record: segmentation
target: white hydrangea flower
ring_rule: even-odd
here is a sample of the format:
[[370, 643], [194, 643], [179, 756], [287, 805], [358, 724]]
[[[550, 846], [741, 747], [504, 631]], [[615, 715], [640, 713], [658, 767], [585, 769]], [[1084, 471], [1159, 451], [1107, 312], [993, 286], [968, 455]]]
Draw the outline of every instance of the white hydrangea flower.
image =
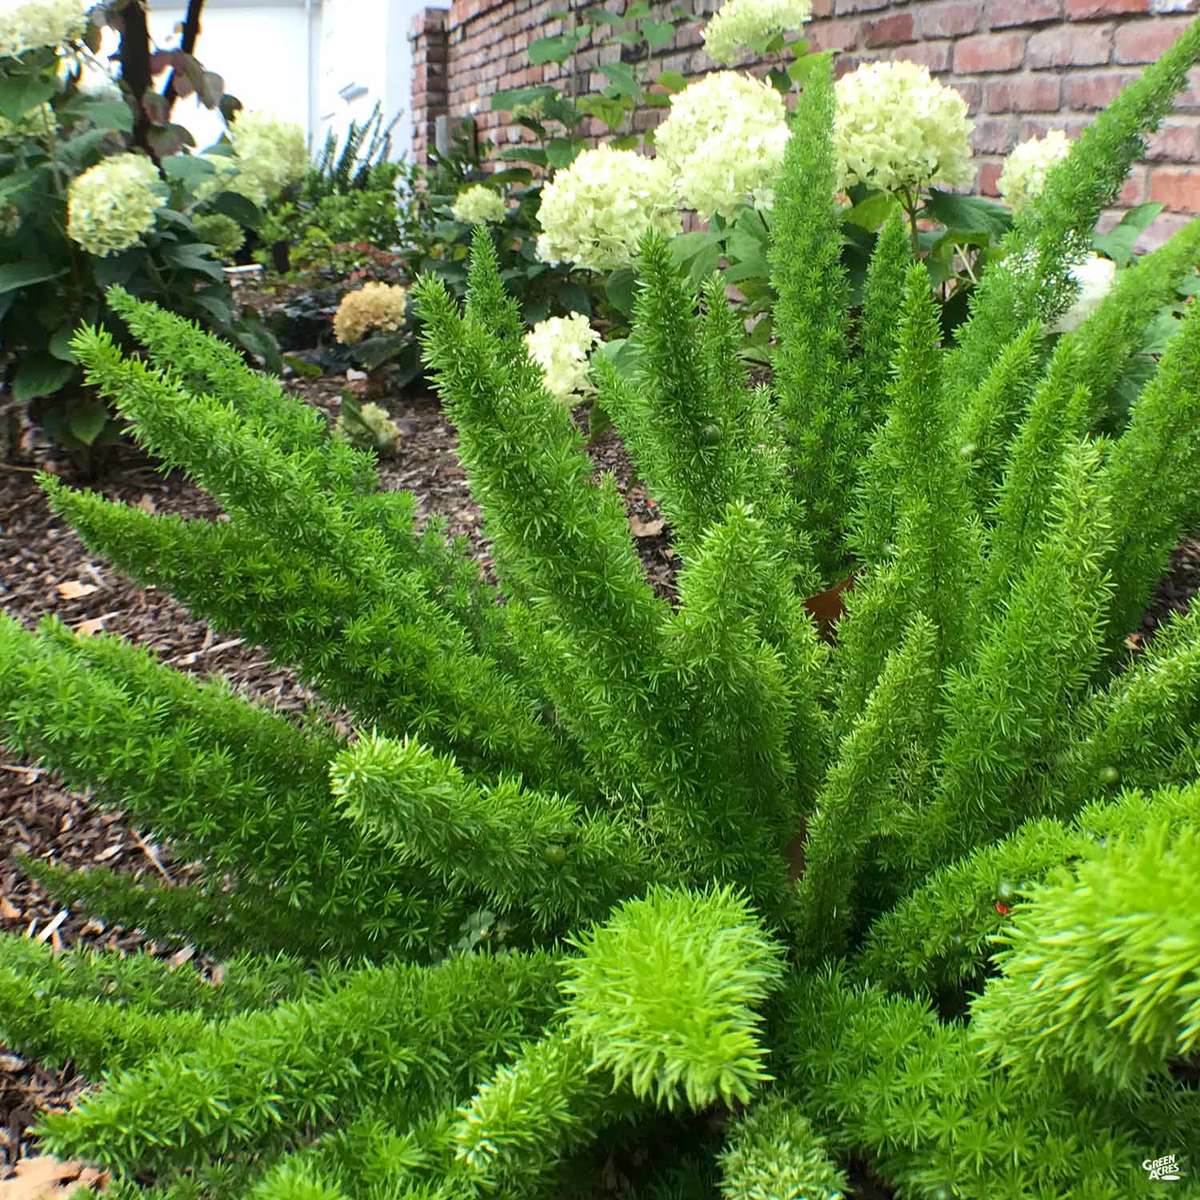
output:
[[92, 255], [103, 257], [125, 250], [134, 245], [154, 226], [157, 210], [166, 204], [167, 192], [152, 161], [143, 155], [125, 153], [105, 159], [74, 179], [68, 190], [68, 236]]
[[44, 103], [27, 112], [15, 122], [0, 114], [0, 139], [32, 137], [37, 138], [56, 132], [58, 128], [57, 114], [49, 103]]
[[258, 194], [268, 199], [276, 196], [291, 184], [300, 180], [309, 168], [309, 159], [304, 130], [297, 124], [278, 120], [264, 113], [251, 111], [239, 114], [230, 132], [232, 142], [238, 161], [237, 190], [254, 200]]
[[507, 211], [507, 205], [503, 197], [493, 189], [484, 184], [475, 184], [464, 189], [457, 194], [452, 206], [452, 213], [457, 220], [469, 224], [483, 224], [502, 221]]
[[933, 79], [925, 66], [905, 61], [868, 63], [843, 77], [835, 84], [837, 108], [834, 129], [834, 151], [842, 190], [859, 183], [890, 192], [919, 188], [935, 182], [956, 185], [969, 182], [973, 174], [969, 136], [974, 124], [967, 117], [967, 105], [959, 93]]
[[785, 104], [776, 89], [744, 73], [727, 71], [708, 74], [672, 97], [669, 116], [656, 130], [655, 142], [660, 160], [670, 169], [681, 202], [706, 218], [716, 214], [728, 215], [739, 203], [753, 203], [762, 209], [773, 206], [774, 185], [789, 136]]
[[727, 0], [705, 27], [703, 35], [706, 52], [714, 61], [727, 64], [735, 62], [745, 49], [779, 34], [800, 30], [809, 19], [812, 12], [812, 0]]
[[60, 46], [80, 38], [87, 27], [82, 5], [76, 0], [34, 0], [0, 14], [0, 57], [15, 56], [32, 49]]
[[1070, 152], [1070, 142], [1063, 130], [1051, 130], [1042, 138], [1034, 137], [1020, 143], [1009, 153], [998, 182], [999, 192], [1015, 213], [1039, 195], [1044, 188], [1046, 177], [1051, 167]]
[[1113, 261], [1094, 254], [1070, 270], [1070, 276], [1079, 286], [1079, 294], [1074, 302], [1053, 327], [1052, 332], [1065, 333], [1076, 329], [1094, 312], [1113, 285], [1117, 268]]
[[407, 292], [403, 287], [377, 282], [368, 282], [360, 288], [345, 295], [334, 318], [334, 330], [337, 341], [343, 344], [359, 343], [370, 331], [394, 332], [404, 324], [407, 304]]
[[544, 261], [571, 262], [593, 270], [603, 271], [629, 264], [643, 235], [654, 228], [669, 236], [679, 232], [682, 226], [674, 205], [670, 172], [662, 160], [653, 160], [631, 151], [602, 146], [580, 153], [569, 167], [559, 171], [543, 189], [538, 217], [543, 232], [537, 240], [537, 254]]
[[584, 314], [574, 314], [567, 317], [555, 317], [538, 322], [525, 334], [525, 342], [531, 356], [542, 369], [547, 389], [557, 400], [569, 405], [589, 390], [589, 354], [600, 339]]

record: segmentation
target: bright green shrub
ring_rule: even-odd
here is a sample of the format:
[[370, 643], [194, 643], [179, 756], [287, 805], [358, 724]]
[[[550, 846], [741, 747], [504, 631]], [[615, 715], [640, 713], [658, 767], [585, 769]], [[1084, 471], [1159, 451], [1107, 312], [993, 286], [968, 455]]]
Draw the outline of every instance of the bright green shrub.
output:
[[[0, 624], [0, 733], [203, 865], [198, 884], [175, 890], [30, 864], [67, 901], [234, 958], [223, 991], [143, 962], [0, 948], [0, 1035], [17, 1048], [108, 1072], [71, 1112], [43, 1119], [46, 1148], [113, 1168], [118, 1196], [272, 1200], [596, 1196], [612, 1163], [641, 1163], [638, 1195], [663, 1200], [835, 1200], [865, 1168], [906, 1198], [1122, 1200], [1157, 1193], [1141, 1162], [1176, 1153], [1185, 1179], [1195, 1168], [1200, 800], [1200, 618], [1175, 619], [1132, 661], [1119, 647], [1200, 502], [1200, 307], [1189, 312], [1127, 416], [1089, 434], [1171, 280], [1196, 260], [1194, 228], [1134, 270], [1079, 331], [1053, 340], [1045, 329], [1069, 302], [1068, 268], [1200, 49], [1199, 23], [1081, 136], [983, 277], [957, 345], [943, 346], [928, 276], [894, 221], [879, 240], [859, 330], [889, 332], [892, 348], [857, 344], [833, 238], [829, 66], [814, 68], [784, 165], [774, 253], [779, 349], [773, 388], [749, 387], [720, 285], [693, 292], [656, 237], [641, 246], [633, 377], [598, 366], [598, 389], [675, 530], [682, 566], [677, 603], [656, 596], [644, 576], [613, 481], [597, 482], [569, 413], [545, 391], [485, 231], [476, 238], [465, 308], [433, 277], [416, 286], [427, 351], [494, 549], [498, 590], [435, 528], [417, 529], [410, 496], [378, 492], [373, 461], [193, 327], [117, 292], [110, 297], [152, 356], [133, 361], [88, 329], [75, 351], [148, 449], [217, 496], [229, 519], [213, 523], [152, 515], [46, 479], [51, 500], [95, 552], [267, 649], [358, 724], [348, 737], [320, 709], [298, 722], [171, 671], [117, 640]], [[804, 599], [855, 573], [834, 646], [819, 638]]]

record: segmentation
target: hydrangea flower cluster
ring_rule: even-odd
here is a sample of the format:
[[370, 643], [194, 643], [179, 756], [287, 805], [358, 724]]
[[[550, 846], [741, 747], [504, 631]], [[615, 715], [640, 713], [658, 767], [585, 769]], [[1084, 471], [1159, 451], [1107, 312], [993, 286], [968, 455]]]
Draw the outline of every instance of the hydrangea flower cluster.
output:
[[1051, 130], [1042, 138], [1033, 137], [1017, 145], [1008, 156], [998, 182], [999, 193], [1016, 213], [1041, 193], [1050, 168], [1069, 153], [1071, 143], [1063, 130]]
[[605, 271], [629, 264], [642, 237], [653, 227], [669, 237], [681, 231], [681, 221], [675, 208], [670, 171], [663, 161], [650, 159], [631, 151], [602, 146], [580, 153], [570, 166], [558, 172], [543, 190], [538, 217], [542, 230], [537, 243], [537, 255], [545, 262], [572, 262], [591, 270]]
[[867, 63], [837, 81], [834, 147], [842, 190], [861, 183], [871, 188], [892, 192], [918, 189], [935, 182], [956, 185], [970, 182], [973, 173], [969, 136], [974, 124], [968, 119], [966, 103], [958, 92], [934, 80], [925, 66], [905, 61]]
[[28, 50], [59, 46], [77, 39], [84, 33], [86, 21], [81, 4], [76, 0], [36, 0], [19, 5], [11, 11], [0, 13], [0, 57], [18, 56]]
[[167, 192], [152, 161], [143, 155], [124, 153], [103, 160], [73, 180], [68, 191], [68, 236], [90, 254], [103, 257], [120, 252], [134, 245], [154, 226], [157, 210], [166, 204]]
[[58, 127], [57, 115], [49, 103], [44, 103], [33, 108], [14, 121], [0, 115], [0, 140], [11, 138], [37, 137], [56, 131]]
[[707, 218], [717, 214], [728, 215], [740, 203], [751, 202], [764, 209], [773, 206], [773, 187], [789, 136], [784, 100], [774, 88], [744, 73], [727, 71], [708, 74], [672, 97], [669, 117], [657, 128], [655, 140], [659, 157], [673, 175], [680, 202]]
[[334, 319], [334, 330], [337, 341], [342, 344], [360, 343], [369, 331], [395, 332], [404, 324], [407, 304], [407, 292], [403, 287], [377, 282], [368, 282], [361, 288], [344, 295]]
[[775, 36], [801, 29], [811, 16], [813, 0], [728, 0], [709, 21], [703, 33], [705, 50], [715, 62], [731, 64], [748, 48], [754, 48]]
[[552, 317], [537, 323], [525, 334], [525, 342], [531, 356], [542, 369], [547, 389], [558, 401], [569, 404], [589, 390], [589, 353], [601, 339], [583, 314], [573, 314], [566, 317]]
[[503, 197], [493, 189], [484, 184], [475, 184], [464, 189], [458, 193], [453, 203], [451, 212], [456, 219], [464, 223], [476, 225], [502, 221], [507, 211], [507, 206]]
[[246, 112], [238, 116], [231, 130], [231, 137], [238, 161], [237, 190], [254, 199], [258, 193], [265, 199], [272, 198], [303, 177], [310, 164], [304, 131], [298, 124], [281, 121], [261, 112]]
[[1116, 273], [1116, 264], [1111, 260], [1092, 254], [1071, 269], [1070, 276], [1079, 287], [1079, 294], [1074, 302], [1053, 327], [1052, 332], [1063, 333], [1070, 332], [1082, 324], [1096, 309], [1112, 287]]
[[245, 233], [241, 226], [232, 218], [222, 213], [210, 213], [193, 218], [193, 227], [199, 241], [213, 245], [217, 258], [230, 262], [245, 243]]

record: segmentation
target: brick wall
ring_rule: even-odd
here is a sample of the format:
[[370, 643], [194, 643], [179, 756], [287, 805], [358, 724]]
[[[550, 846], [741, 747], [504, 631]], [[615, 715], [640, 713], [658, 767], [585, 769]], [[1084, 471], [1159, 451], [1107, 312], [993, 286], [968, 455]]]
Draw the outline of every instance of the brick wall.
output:
[[[869, 59], [898, 58], [916, 60], [964, 94], [975, 120], [974, 142], [980, 168], [979, 189], [993, 195], [1002, 159], [1018, 140], [1058, 126], [1074, 136], [1143, 65], [1156, 59], [1200, 9], [1200, 0], [816, 0], [808, 35], [815, 48], [836, 50], [839, 73]], [[426, 130], [437, 115], [475, 116], [481, 136], [502, 143], [520, 141], [525, 131], [507, 127], [505, 114], [490, 112], [489, 98], [498, 89], [548, 82], [583, 93], [606, 83], [595, 67], [619, 58], [619, 48], [585, 45], [575, 56], [573, 81], [568, 66], [530, 66], [525, 52], [530, 40], [563, 32], [563, 21], [549, 19], [549, 13], [567, 7], [563, 0], [453, 0], [449, 11], [425, 10], [414, 23], [414, 125]], [[1160, 200], [1168, 209], [1155, 228], [1159, 238], [1200, 211], [1200, 69], [1121, 194], [1121, 205]], [[698, 21], [679, 26], [674, 42], [655, 55], [660, 68], [694, 75], [714, 68], [702, 49], [699, 28], [718, 0], [689, 0]], [[641, 128], [661, 120], [661, 109], [637, 114]], [[571, 7], [588, 8], [595, 0], [570, 0]], [[422, 154], [431, 134], [413, 149]], [[619, 10], [626, 0], [607, 5]]]

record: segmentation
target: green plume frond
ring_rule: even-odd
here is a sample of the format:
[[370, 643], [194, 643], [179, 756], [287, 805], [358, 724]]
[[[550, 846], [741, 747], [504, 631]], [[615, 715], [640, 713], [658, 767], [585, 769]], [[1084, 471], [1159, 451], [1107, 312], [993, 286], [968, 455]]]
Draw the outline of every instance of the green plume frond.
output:
[[1194, 788], [1146, 793], [1132, 790], [1111, 801], [1094, 800], [1069, 825], [1044, 817], [1026, 822], [1012, 835], [937, 870], [871, 927], [854, 970], [856, 976], [891, 989], [935, 994], [980, 982], [993, 949], [992, 937], [1003, 926], [1005, 917], [995, 906], [1010, 907], [1029, 885], [1086, 853], [1101, 839], [1135, 832], [1151, 821], [1179, 830], [1195, 824], [1200, 817], [1200, 797]]
[[1113, 577], [1114, 591], [1108, 634], [1116, 642], [1133, 628], [1169, 558], [1170, 552], [1200, 515], [1200, 387], [1200, 305], [1191, 304], [1177, 334], [1171, 339], [1155, 374], [1133, 406], [1126, 432], [1116, 441], [1104, 470], [1103, 485], [1112, 513], [1112, 545], [1105, 562]]
[[271, 650], [279, 660], [298, 664], [304, 677], [334, 703], [347, 705], [391, 731], [417, 730], [426, 739], [458, 748], [468, 759], [492, 752], [533, 777], [566, 769], [566, 752], [536, 718], [533, 702], [508, 674], [473, 648], [469, 634], [429, 593], [424, 572], [403, 570], [380, 546], [372, 532], [349, 523], [330, 533], [329, 554], [296, 558], [250, 515], [220, 523], [149, 514], [141, 509], [68, 488], [48, 478], [43, 481], [55, 509], [67, 518], [88, 544], [141, 583], [168, 588], [198, 614]]
[[1071, 345], [1075, 382], [1086, 390], [1090, 398], [1087, 427], [1106, 429], [1113, 425], [1113, 390], [1144, 341], [1148, 325], [1176, 295], [1177, 285], [1200, 264], [1200, 219], [1180, 229], [1159, 248], [1139, 258], [1131, 267], [1118, 271], [1112, 287], [1094, 311], [1080, 327], [1063, 336], [1063, 341]]
[[1043, 192], [1019, 214], [1005, 244], [1006, 258], [990, 266], [972, 298], [970, 319], [962, 329], [951, 375], [956, 390], [978, 386], [1001, 351], [1031, 319], [1050, 324], [1070, 307], [1079, 289], [1070, 276], [1070, 268], [1086, 257], [1093, 229], [1103, 209], [1114, 202], [1132, 164], [1143, 156], [1146, 139], [1168, 112], [1175, 95], [1187, 86], [1188, 71], [1200, 57], [1200, 22], [1193, 22], [1176, 42], [1132, 83], [1074, 140], [1067, 158], [1050, 169]]
[[451, 760], [435, 755], [417, 742], [368, 737], [343, 752], [333, 763], [333, 791], [345, 812], [359, 825], [398, 850], [403, 859], [421, 863], [457, 893], [483, 892], [489, 903], [508, 913], [530, 913], [541, 928], [554, 928], [604, 913], [615, 901], [639, 889], [651, 876], [650, 864], [634, 835], [636, 831], [604, 814], [588, 815], [572, 799], [528, 791], [514, 779], [483, 787], [468, 780]]
[[961, 456], [967, 467], [969, 488], [977, 512], [982, 515], [990, 512], [996, 499], [996, 489], [1001, 479], [1006, 453], [1031, 401], [1042, 366], [1044, 335], [1041, 322], [1036, 320], [1028, 323], [1002, 351], [979, 385], [971, 391], [951, 428], [951, 448]]
[[792, 131], [780, 173], [772, 219], [771, 277], [779, 298], [774, 311], [778, 343], [774, 364], [774, 381], [788, 460], [791, 490], [813, 542], [818, 564], [828, 581], [842, 573], [845, 553], [839, 542], [847, 520], [854, 470], [853, 453], [860, 434], [847, 355], [849, 282], [841, 262], [841, 227], [835, 204], [835, 171], [831, 139], [834, 105], [831, 63], [827, 56], [819, 58], [809, 73], [792, 119]]
[[329, 995], [289, 1002], [270, 1010], [235, 1017], [216, 1027], [189, 1052], [159, 1056], [135, 1070], [118, 1073], [69, 1113], [45, 1116], [40, 1131], [44, 1146], [59, 1156], [150, 1170], [176, 1170], [253, 1145], [285, 1145], [297, 1129], [333, 1127], [355, 1111], [366, 1094], [378, 1099], [402, 1089], [408, 1101], [434, 1104], [474, 1084], [495, 1058], [513, 1050], [552, 1015], [558, 967], [547, 956], [510, 956], [453, 958], [435, 969], [400, 965], [354, 971]]
[[910, 834], [924, 852], [922, 861], [933, 865], [1014, 828], [1027, 813], [1030, 800], [1029, 773], [1057, 749], [1071, 705], [1078, 701], [1099, 659], [1103, 618], [1109, 597], [1104, 561], [1111, 542], [1108, 507], [1097, 483], [1098, 450], [1081, 444], [1068, 452], [1054, 497], [1051, 530], [1027, 570], [1001, 602], [999, 615], [981, 631], [975, 655], [965, 668], [951, 671], [947, 683], [946, 730], [941, 750], [942, 769], [934, 802]]
[[[171, 840], [178, 852], [202, 858], [211, 880], [231, 873], [264, 907], [264, 925], [271, 908], [286, 914], [314, 901], [332, 948], [360, 920], [374, 927], [374, 937], [389, 936], [410, 943], [446, 932], [461, 915], [436, 895], [426, 879], [357, 831], [337, 813], [324, 766], [331, 744], [306, 745], [306, 735], [284, 719], [252, 708], [223, 689], [189, 683], [133, 649], [111, 645], [103, 668], [79, 661], [61, 635], [51, 641], [26, 632], [8, 618], [0, 618], [0, 711], [6, 741], [23, 752], [42, 756], [70, 780], [92, 785], [97, 800]], [[233, 731], [241, 723], [243, 736], [225, 740], [223, 718], [234, 709]], [[133, 663], [132, 679], [122, 678], [123, 660]], [[354, 947], [365, 953], [372, 938]]]
[[786, 1096], [774, 1095], [758, 1104], [736, 1120], [729, 1133], [727, 1145], [720, 1155], [721, 1195], [725, 1200], [842, 1200], [848, 1186], [845, 1175], [828, 1157], [823, 1141], [803, 1114]]
[[[971, 1034], [982, 1050], [1016, 1075], [1037, 1081], [1072, 1077], [1103, 1092], [1140, 1090], [1150, 1075], [1164, 1072], [1171, 1059], [1187, 1060], [1200, 1046], [1200, 863], [1200, 821], [1182, 829], [1161, 818], [1130, 834], [1091, 847], [1079, 862], [1029, 889], [998, 941], [1002, 947], [995, 960], [1000, 970], [972, 1005]], [[1193, 801], [1200, 802], [1200, 788], [1191, 788]]]
[[884, 834], [905, 780], [937, 732], [931, 727], [938, 700], [937, 637], [932, 623], [919, 615], [911, 622], [898, 649], [891, 653], [862, 713], [844, 739], [809, 822], [805, 853], [805, 871], [797, 886], [795, 915], [790, 922], [800, 957], [809, 963], [844, 950], [847, 931], [853, 925], [855, 898], [872, 840]]
[[1103, 1107], [1060, 1089], [1039, 1089], [1035, 1100], [1027, 1086], [1000, 1073], [990, 1072], [962, 1024], [945, 1024], [922, 1002], [884, 994], [873, 987], [851, 988], [839, 973], [798, 980], [788, 991], [783, 1055], [791, 1068], [798, 1104], [836, 1152], [868, 1153], [887, 1178], [914, 1195], [933, 1195], [941, 1187], [966, 1200], [1016, 1200], [1031, 1196], [1085, 1196], [1099, 1200], [1122, 1200], [1154, 1194], [1140, 1165], [1146, 1150], [1123, 1129], [1108, 1125]]
[[609, 1069], [618, 1084], [629, 1085], [634, 1095], [670, 1109], [686, 1106], [697, 1110], [719, 1100], [744, 1102], [767, 1075], [756, 1010], [776, 984], [782, 971], [781, 948], [767, 936], [747, 904], [728, 888], [701, 893], [653, 888], [641, 899], [622, 904], [606, 924], [594, 927], [575, 942], [582, 956], [569, 961], [562, 987], [568, 998], [568, 1030], [589, 1049], [594, 1067]]
[[[899, 346], [899, 328], [896, 318], [898, 298], [905, 294], [907, 278], [913, 262], [910, 237], [902, 211], [897, 206], [881, 228], [868, 267], [863, 305], [857, 338], [861, 351], [861, 378], [858, 397], [860, 430], [867, 435], [886, 418], [895, 355]], [[866, 440], [858, 446], [860, 455], [866, 448]]]

